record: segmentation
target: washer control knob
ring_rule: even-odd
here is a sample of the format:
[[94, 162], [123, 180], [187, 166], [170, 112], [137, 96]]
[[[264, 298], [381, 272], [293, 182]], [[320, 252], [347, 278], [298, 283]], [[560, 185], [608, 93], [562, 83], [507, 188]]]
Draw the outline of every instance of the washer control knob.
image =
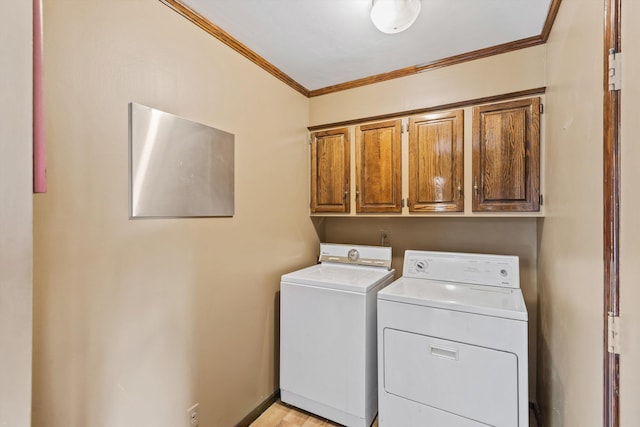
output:
[[508, 271], [505, 269], [501, 269], [500, 271], [500, 275], [503, 277], [507, 277], [508, 275]]
[[348, 253], [348, 257], [349, 261], [354, 262], [358, 261], [359, 257], [359, 253], [358, 250], [354, 249], [350, 249]]
[[426, 270], [429, 264], [424, 260], [417, 260], [415, 263], [415, 265], [416, 271], [421, 272], [427, 271]]

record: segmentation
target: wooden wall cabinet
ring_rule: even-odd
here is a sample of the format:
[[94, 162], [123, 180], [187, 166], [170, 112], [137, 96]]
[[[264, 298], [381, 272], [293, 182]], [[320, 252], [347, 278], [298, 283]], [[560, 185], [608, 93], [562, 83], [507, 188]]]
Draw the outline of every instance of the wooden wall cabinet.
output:
[[539, 211], [540, 193], [540, 98], [519, 100], [473, 107], [473, 159], [472, 163], [473, 193], [473, 212], [530, 212]]
[[541, 102], [539, 97], [524, 99], [492, 99], [489, 104], [471, 105], [455, 110], [427, 111], [397, 119], [380, 118], [379, 122], [370, 122], [337, 129], [323, 130], [311, 134], [311, 214], [415, 216], [427, 215], [464, 216], [541, 216], [540, 112]]
[[339, 129], [318, 132], [311, 134], [311, 213], [350, 213], [350, 148], [348, 127]]
[[401, 157], [401, 120], [388, 121], [364, 125], [356, 127], [356, 213], [398, 213], [402, 212]]
[[409, 175], [409, 184], [408, 207], [410, 212], [464, 212], [463, 186], [464, 182], [463, 147], [464, 131], [464, 109], [424, 115], [409, 118], [409, 163], [408, 167]]

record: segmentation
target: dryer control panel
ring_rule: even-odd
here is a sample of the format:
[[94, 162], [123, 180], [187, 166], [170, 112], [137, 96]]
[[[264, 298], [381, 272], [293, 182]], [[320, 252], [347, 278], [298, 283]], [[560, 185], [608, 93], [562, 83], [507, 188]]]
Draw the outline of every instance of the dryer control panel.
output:
[[513, 288], [520, 288], [519, 273], [519, 257], [515, 256], [424, 251], [415, 251], [407, 250], [405, 254], [403, 272], [404, 277], [480, 285]]

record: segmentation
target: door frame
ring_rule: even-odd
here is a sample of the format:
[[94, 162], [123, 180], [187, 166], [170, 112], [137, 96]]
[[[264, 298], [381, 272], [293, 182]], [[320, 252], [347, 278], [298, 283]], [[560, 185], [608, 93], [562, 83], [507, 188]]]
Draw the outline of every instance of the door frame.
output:
[[619, 317], [619, 304], [620, 204], [620, 178], [621, 94], [619, 88], [610, 91], [608, 82], [609, 68], [609, 51], [616, 53], [621, 52], [621, 0], [605, 0], [603, 62], [603, 191], [603, 248], [604, 270], [604, 351], [603, 362], [604, 366], [603, 423], [604, 427], [620, 427], [619, 396], [619, 354], [609, 351], [609, 316]]

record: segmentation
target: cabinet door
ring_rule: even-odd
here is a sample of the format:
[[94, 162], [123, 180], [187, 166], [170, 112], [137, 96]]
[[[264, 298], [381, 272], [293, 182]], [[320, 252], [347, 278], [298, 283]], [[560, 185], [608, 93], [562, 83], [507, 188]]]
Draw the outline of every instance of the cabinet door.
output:
[[462, 212], [464, 208], [464, 201], [462, 188], [464, 171], [463, 162], [463, 135], [464, 131], [463, 118], [464, 114], [463, 110], [430, 114], [409, 118], [409, 211], [416, 212]]
[[539, 151], [540, 141], [539, 125], [540, 119], [540, 98], [530, 99], [473, 107], [473, 211], [539, 211], [540, 155]]
[[342, 128], [333, 130], [319, 132], [312, 134], [311, 155], [311, 213], [326, 212], [346, 213], [350, 212], [349, 189], [350, 169], [348, 128]]
[[401, 120], [390, 121], [359, 126], [356, 129], [356, 212], [361, 213], [401, 212]]

